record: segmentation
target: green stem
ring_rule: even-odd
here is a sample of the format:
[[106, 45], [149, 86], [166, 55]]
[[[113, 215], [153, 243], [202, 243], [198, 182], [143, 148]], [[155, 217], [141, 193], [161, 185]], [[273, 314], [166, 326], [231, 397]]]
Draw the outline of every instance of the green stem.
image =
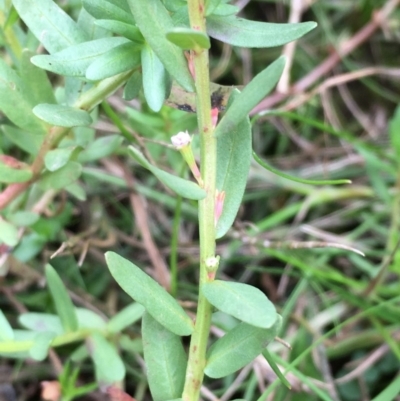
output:
[[[198, 123], [200, 137], [201, 167], [201, 173], [207, 195], [205, 199], [199, 202], [200, 263], [200, 272], [199, 289], [206, 282], [210, 280], [206, 264], [207, 259], [215, 256], [215, 225], [214, 220], [216, 173], [216, 140], [213, 135], [213, 128], [211, 120], [211, 107], [209, 85], [209, 71], [208, 50], [193, 52], [193, 58], [195, 69], [196, 98]], [[195, 327], [191, 340], [185, 384], [182, 397], [184, 401], [195, 401], [199, 400], [200, 388], [203, 380], [206, 361], [206, 349], [210, 329], [212, 308], [200, 291], [199, 296]], [[205, 9], [204, 0], [188, 0], [189, 16], [192, 29], [205, 32]]]

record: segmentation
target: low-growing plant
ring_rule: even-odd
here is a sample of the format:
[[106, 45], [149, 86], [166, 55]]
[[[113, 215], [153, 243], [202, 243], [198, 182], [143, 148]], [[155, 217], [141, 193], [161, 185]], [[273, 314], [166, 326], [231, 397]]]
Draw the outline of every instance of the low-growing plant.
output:
[[[126, 167], [140, 166], [149, 171], [170, 191], [176, 193], [173, 206], [198, 203], [199, 248], [198, 290], [197, 311], [189, 316], [175, 296], [177, 288], [170, 288], [167, 280], [162, 286], [135, 264], [114, 252], [107, 252], [105, 258], [111, 274], [123, 290], [136, 301], [106, 321], [92, 310], [75, 307], [56, 270], [48, 263], [45, 268], [46, 281], [56, 313], [24, 313], [18, 318], [25, 330], [13, 329], [4, 313], [0, 314], [0, 354], [10, 358], [32, 358], [39, 361], [45, 359], [52, 348], [82, 341], [83, 345], [71, 354], [71, 361], [82, 361], [90, 354], [94, 364], [97, 384], [107, 390], [113, 399], [129, 399], [115, 387], [125, 378], [126, 368], [117, 348], [143, 350], [149, 388], [154, 401], [177, 400], [198, 401], [204, 375], [217, 379], [233, 374], [262, 354], [285, 385], [289, 385], [266, 346], [278, 336], [282, 319], [264, 293], [251, 285], [216, 279], [221, 256], [216, 253], [216, 241], [229, 232], [241, 205], [252, 159], [273, 173], [302, 183], [327, 185], [344, 184], [347, 180], [309, 181], [289, 176], [271, 167], [253, 152], [250, 112], [276, 85], [285, 66], [285, 57], [280, 57], [258, 74], [241, 90], [209, 82], [209, 54], [212, 39], [237, 47], [266, 48], [282, 45], [300, 38], [315, 27], [316, 23], [276, 24], [247, 20], [237, 16], [238, 8], [224, 0], [84, 0], [76, 22], [52, 0], [13, 0], [0, 2], [0, 21], [3, 27], [3, 40], [10, 57], [0, 60], [0, 109], [3, 114], [0, 165], [0, 181], [3, 186], [0, 196], [0, 240], [3, 253], [13, 250], [22, 262], [38, 253], [72, 214], [71, 209], [55, 216], [47, 227], [40, 214], [62, 189], [80, 201], [85, 200], [85, 191], [78, 181], [82, 174], [96, 175], [87, 165], [115, 153], [131, 158]], [[121, 124], [120, 119], [104, 100], [122, 87], [124, 100], [133, 100], [142, 92], [150, 112], [145, 116], [133, 109], [129, 112], [133, 125], [150, 139], [159, 140], [158, 132], [171, 136], [175, 151], [168, 150], [169, 172], [158, 167], [159, 148], [154, 144], [147, 146]], [[60, 375], [62, 400], [69, 400], [91, 391], [94, 385], [75, 388], [78, 371], [67, 365]], [[237, 319], [226, 334], [209, 346], [209, 336], [212, 316], [214, 309]], [[113, 120], [121, 134], [95, 138], [93, 126], [99, 106]], [[141, 319], [142, 344], [121, 332]], [[168, 113], [173, 126], [163, 126], [162, 113]], [[186, 351], [181, 339], [188, 336], [191, 340]], [[41, 235], [26, 229], [42, 226]], [[189, 169], [194, 179], [180, 178]], [[26, 26], [26, 30], [17, 22], [20, 18]], [[13, 157], [6, 150], [16, 148]], [[164, 104], [173, 108], [165, 111]]]

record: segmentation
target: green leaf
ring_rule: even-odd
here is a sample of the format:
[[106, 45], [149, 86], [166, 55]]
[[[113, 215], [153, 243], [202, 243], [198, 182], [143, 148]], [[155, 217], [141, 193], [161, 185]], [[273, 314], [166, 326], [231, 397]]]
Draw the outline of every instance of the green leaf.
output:
[[73, 182], [65, 187], [66, 191], [76, 198], [77, 199], [81, 201], [86, 201], [87, 198], [85, 189], [80, 185], [76, 182]]
[[348, 184], [352, 181], [347, 179], [331, 180], [313, 180], [298, 178], [287, 174], [280, 171], [280, 170], [276, 169], [260, 158], [258, 156], [254, 151], [253, 156], [256, 162], [267, 170], [279, 176], [292, 181], [306, 184], [315, 185], [335, 185]]
[[159, 112], [168, 94], [170, 87], [170, 81], [167, 73], [162, 63], [150, 47], [146, 45], [142, 48], [141, 55], [143, 82], [143, 88], [145, 97], [148, 104], [151, 109], [156, 112]]
[[139, 320], [142, 316], [145, 310], [145, 309], [141, 304], [137, 303], [133, 303], [121, 310], [121, 311], [111, 318], [107, 325], [108, 331], [114, 333], [119, 333], [127, 327], [133, 324]]
[[211, 37], [234, 46], [250, 48], [260, 48], [280, 46], [292, 41], [298, 39], [313, 29], [318, 25], [314, 22], [308, 22], [292, 24], [293, 23], [284, 24], [268, 23], [252, 21], [234, 16], [222, 16], [212, 15], [207, 18], [207, 32]]
[[257, 356], [262, 353], [263, 349], [272, 341], [277, 334], [281, 323], [281, 318], [279, 317], [273, 327], [268, 329], [264, 329], [252, 326], [245, 323], [240, 324], [230, 331], [223, 337], [216, 341], [210, 348], [207, 354], [207, 364], [204, 371], [207, 376], [214, 378], [221, 378], [233, 373], [252, 361]]
[[36, 37], [43, 45], [49, 53], [54, 53], [75, 44], [83, 42], [88, 39], [84, 31], [52, 0], [13, 0], [13, 4], [21, 18]]
[[96, 380], [101, 385], [110, 385], [123, 380], [125, 376], [125, 367], [123, 362], [114, 345], [107, 341], [105, 337], [96, 331], [90, 335], [87, 343], [89, 352], [94, 363], [95, 367]]
[[38, 55], [31, 58], [32, 63], [41, 68], [65, 76], [71, 76], [84, 77], [87, 69], [96, 59], [106, 53], [110, 50], [124, 43], [129, 43], [126, 38], [116, 37], [106, 37], [89, 41], [72, 46], [51, 55]]
[[206, 16], [212, 15], [213, 14], [215, 9], [220, 5], [221, 1], [222, 0], [208, 0], [206, 3]]
[[165, 36], [166, 32], [174, 27], [171, 17], [160, 0], [150, 0], [144, 1], [128, 0], [129, 5], [136, 20], [137, 24], [146, 40], [161, 61], [168, 72], [183, 88], [190, 92], [194, 92], [194, 84], [193, 79], [189, 71], [186, 60], [181, 49], [167, 40]]
[[[219, 192], [225, 191], [225, 195], [222, 212], [216, 227], [216, 238], [221, 238], [229, 229], [232, 225], [242, 202], [243, 197], [245, 190], [249, 171], [251, 163], [252, 139], [252, 134], [250, 120], [246, 116], [242, 121], [224, 135], [219, 136], [217, 143], [217, 188]], [[234, 103], [235, 99], [240, 96], [239, 92], [235, 89], [230, 98], [230, 103]]]
[[23, 49], [22, 56], [20, 62], [19, 71], [21, 79], [23, 80], [26, 87], [27, 93], [33, 105], [40, 103], [56, 103], [56, 101], [51, 83], [46, 73], [43, 69], [39, 68], [32, 64], [31, 59], [34, 55], [34, 53], [27, 49]]
[[60, 148], [49, 151], [45, 156], [44, 160], [45, 162], [45, 166], [48, 170], [52, 172], [57, 170], [61, 168], [66, 165], [76, 147], [68, 147], [66, 148]]
[[[221, 3], [223, 4], [219, 4], [213, 12], [212, 14], [216, 16], [228, 16], [232, 15], [237, 14], [240, 10], [237, 6], [229, 4]], [[211, 15], [211, 13], [207, 14], [210, 15]]]
[[116, 5], [111, 2], [104, 0], [101, 1], [97, 0], [83, 0], [82, 4], [85, 9], [94, 17], [98, 20], [106, 19], [119, 21], [131, 25], [135, 23], [135, 21], [131, 13], [128, 12], [121, 7]]
[[[35, 155], [39, 152], [40, 146], [43, 141], [43, 135], [37, 135], [32, 132], [8, 125], [0, 125], [1, 130], [7, 138], [10, 141], [21, 149], [28, 153], [28, 154]], [[38, 122], [42, 123], [43, 122], [33, 115], [32, 111], [30, 111], [33, 118]]]
[[93, 329], [104, 330], [106, 327], [106, 321], [99, 315], [93, 311], [85, 308], [75, 308], [76, 313], [78, 322], [78, 327], [81, 329]]
[[75, 310], [71, 300], [65, 287], [61, 279], [58, 274], [50, 264], [46, 264], [45, 269], [45, 274], [48, 287], [50, 292], [58, 315], [60, 319], [65, 332], [72, 332], [78, 330], [78, 322]]
[[35, 116], [32, 112], [32, 108], [34, 105], [29, 97], [29, 91], [24, 82], [19, 75], [0, 58], [0, 109], [15, 125], [28, 132], [33, 136], [34, 135], [42, 139], [47, 130], [47, 125]]
[[130, 155], [141, 165], [145, 168], [152, 172], [158, 179], [171, 189], [184, 198], [196, 200], [200, 200], [205, 198], [206, 192], [195, 183], [181, 178], [168, 173], [158, 168], [151, 165], [145, 158], [140, 151], [133, 147], [134, 146], [129, 146], [128, 149]]
[[101, 27], [114, 33], [122, 36], [138, 44], [143, 44], [144, 40], [143, 36], [138, 28], [134, 25], [118, 21], [107, 19], [101, 19], [94, 21], [96, 25]]
[[86, 78], [94, 81], [104, 79], [135, 68], [140, 65], [140, 46], [134, 43], [130, 42], [118, 46], [110, 50], [106, 53], [100, 56], [92, 63], [90, 65], [86, 71]]
[[267, 349], [268, 348], [265, 348], [262, 353], [265, 358], [270, 366], [271, 368], [280, 380], [284, 386], [285, 385], [288, 389], [291, 389], [291, 385], [290, 383], [285, 377], [275, 362], [275, 361], [272, 356]]
[[12, 224], [6, 221], [0, 216], [0, 243], [4, 243], [8, 246], [13, 247], [18, 244], [19, 241], [18, 236], [18, 231], [16, 227]]
[[29, 353], [30, 357], [38, 361], [43, 361], [47, 357], [49, 349], [53, 340], [56, 336], [56, 334], [51, 332], [44, 331], [37, 334], [33, 341], [34, 343], [31, 349], [30, 347]]
[[150, 314], [161, 324], [169, 330], [174, 333], [182, 336], [191, 334], [193, 330], [193, 323], [183, 309], [172, 296], [155, 281], [138, 267], [132, 263], [118, 255], [112, 252], [107, 252], [105, 255], [107, 264], [112, 275], [123, 290], [135, 300], [143, 305]]
[[97, 160], [110, 155], [116, 151], [121, 145], [124, 139], [119, 135], [109, 135], [97, 139], [91, 143], [89, 145], [86, 149], [79, 154], [78, 159], [79, 162], [84, 163]]
[[47, 172], [42, 175], [39, 182], [39, 185], [41, 189], [46, 191], [51, 189], [58, 190], [64, 188], [69, 185], [76, 181], [80, 176], [82, 171], [82, 167], [81, 163], [69, 161], [61, 168], [53, 172]]
[[29, 211], [20, 210], [8, 215], [7, 218], [9, 222], [19, 227], [26, 227], [30, 226], [35, 223], [39, 220], [40, 216], [38, 213]]
[[0, 182], [5, 183], [12, 183], [25, 182], [29, 181], [32, 177], [32, 172], [29, 166], [23, 166], [16, 168], [4, 163], [0, 156]]
[[53, 314], [30, 312], [26, 313], [22, 313], [18, 318], [19, 322], [23, 327], [36, 332], [52, 332], [60, 335], [64, 333], [64, 330], [59, 316]]
[[281, 56], [261, 72], [254, 77], [251, 81], [243, 90], [240, 95], [236, 97], [224, 116], [217, 126], [214, 135], [217, 137], [231, 131], [246, 118], [250, 111], [271, 91], [278, 81], [282, 73], [285, 64], [286, 58]]
[[32, 110], [35, 115], [46, 122], [52, 125], [57, 126], [64, 127], [87, 126], [93, 122], [92, 119], [87, 111], [81, 110], [73, 107], [55, 104], [39, 104]]
[[0, 308], [0, 340], [2, 341], [6, 341], [13, 340], [14, 338], [14, 332], [12, 328], [4, 314], [2, 310]]
[[134, 99], [138, 96], [139, 92], [142, 87], [142, 75], [140, 71], [135, 71], [129, 79], [126, 84], [124, 88], [123, 95], [123, 99], [126, 100], [130, 100]]
[[215, 281], [203, 284], [201, 290], [204, 295], [211, 304], [221, 311], [230, 315], [244, 322], [254, 326], [267, 329], [273, 326], [277, 319], [277, 315], [275, 307], [259, 289], [247, 284], [215, 280]]
[[185, 50], [194, 50], [209, 49], [211, 45], [209, 38], [204, 32], [197, 31], [190, 28], [176, 27], [167, 32], [166, 36], [169, 41], [181, 48]]
[[158, 323], [149, 313], [144, 313], [142, 321], [142, 335], [143, 341], [144, 357], [146, 364], [148, 381], [153, 401], [160, 401], [176, 399], [181, 396], [184, 387], [187, 358], [180, 337], [172, 333], [163, 326]]

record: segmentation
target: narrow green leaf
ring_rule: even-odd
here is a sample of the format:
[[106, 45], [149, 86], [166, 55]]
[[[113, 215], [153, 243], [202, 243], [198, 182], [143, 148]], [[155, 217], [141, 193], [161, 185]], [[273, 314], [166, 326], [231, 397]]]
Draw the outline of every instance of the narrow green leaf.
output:
[[249, 20], [232, 16], [222, 16], [212, 15], [207, 18], [207, 32], [211, 37], [234, 46], [250, 48], [260, 48], [280, 46], [292, 41], [298, 39], [313, 29], [318, 25], [314, 22], [308, 22], [292, 24], [292, 23], [285, 24], [267, 23]]
[[221, 1], [222, 0], [208, 0], [206, 3], [206, 16], [212, 15], [218, 6], [220, 5]]
[[141, 165], [145, 168], [152, 172], [159, 180], [174, 191], [179, 195], [185, 198], [196, 200], [204, 199], [207, 193], [195, 183], [181, 178], [168, 173], [151, 165], [145, 158], [140, 151], [133, 147], [134, 146], [129, 146], [128, 149], [130, 155]]
[[50, 124], [56, 126], [64, 127], [87, 126], [92, 123], [92, 119], [87, 111], [81, 110], [73, 107], [60, 105], [56, 104], [40, 104], [33, 108], [34, 114], [41, 119]]
[[264, 329], [252, 326], [245, 323], [240, 324], [230, 331], [223, 337], [216, 341], [210, 348], [207, 354], [207, 364], [205, 368], [205, 374], [210, 377], [215, 378], [221, 378], [233, 373], [252, 361], [256, 357], [261, 354], [264, 348], [273, 340], [277, 333], [281, 323], [281, 318], [279, 317], [273, 327], [268, 329]]
[[18, 236], [18, 231], [16, 227], [12, 224], [7, 221], [5, 221], [0, 215], [0, 243], [4, 243], [8, 246], [13, 247], [18, 244], [19, 241]]
[[29, 90], [19, 75], [9, 66], [5, 62], [1, 57], [0, 59], [0, 110], [17, 126], [33, 135], [34, 135], [42, 139], [47, 130], [47, 125], [35, 116], [32, 112], [32, 108], [34, 105], [29, 96]]
[[85, 308], [75, 308], [76, 313], [78, 322], [78, 326], [81, 330], [82, 328], [93, 329], [104, 330], [106, 327], [106, 321], [99, 315], [93, 311]]
[[4, 314], [2, 310], [0, 308], [0, 340], [2, 341], [6, 341], [13, 340], [14, 338], [14, 332], [12, 328]]
[[280, 170], [276, 169], [260, 158], [258, 156], [254, 151], [253, 156], [256, 162], [267, 170], [283, 178], [296, 182], [313, 185], [335, 185], [348, 184], [352, 181], [347, 179], [331, 180], [314, 180], [304, 179], [292, 176], [282, 172]]
[[[251, 125], [248, 117], [245, 117], [242, 121], [224, 135], [219, 137], [217, 143], [217, 188], [219, 192], [225, 191], [225, 195], [222, 212], [217, 224], [216, 231], [216, 237], [221, 238], [229, 229], [232, 225], [242, 202], [243, 197], [245, 190], [249, 171], [251, 163], [252, 139]], [[235, 99], [241, 95], [236, 89], [231, 95], [229, 103], [234, 103]]]
[[30, 357], [38, 361], [43, 361], [47, 357], [49, 349], [53, 340], [56, 336], [56, 334], [51, 332], [44, 331], [39, 333], [35, 336], [34, 341], [32, 348], [30, 348], [29, 353]]
[[101, 385], [111, 385], [124, 379], [125, 375], [125, 367], [123, 362], [114, 345], [109, 342], [104, 336], [97, 332], [93, 332], [90, 336], [87, 342], [88, 349], [95, 366], [96, 381]]
[[214, 10], [213, 15], [216, 16], [229, 16], [237, 14], [240, 10], [237, 6], [231, 4], [227, 4], [221, 3], [223, 4], [219, 4], [217, 8]]
[[38, 213], [24, 210], [20, 210], [8, 215], [7, 216], [8, 221], [13, 224], [19, 227], [28, 227], [34, 224], [39, 220], [40, 216]]
[[20, 76], [24, 83], [27, 89], [27, 94], [31, 100], [31, 104], [35, 105], [41, 103], [56, 103], [56, 101], [51, 83], [46, 73], [43, 69], [39, 68], [32, 63], [31, 59], [34, 55], [34, 53], [27, 49], [23, 49], [22, 56], [20, 61], [19, 72]]
[[161, 61], [168, 72], [183, 88], [190, 92], [194, 92], [194, 84], [193, 79], [189, 71], [186, 60], [181, 49], [167, 40], [165, 36], [166, 32], [174, 27], [173, 22], [168, 12], [160, 0], [150, 0], [144, 1], [128, 0], [129, 5], [136, 20], [137, 24], [146, 40]]
[[50, 292], [58, 315], [60, 319], [65, 332], [72, 332], [77, 330], [78, 326], [78, 322], [75, 310], [71, 300], [65, 287], [61, 279], [58, 274], [50, 264], [45, 265], [45, 274], [48, 287]]
[[84, 77], [87, 69], [96, 59], [114, 48], [125, 43], [129, 43], [126, 38], [118, 37], [107, 37], [89, 41], [72, 46], [51, 55], [38, 55], [31, 58], [32, 63], [41, 68], [61, 75], [68, 76]]
[[86, 190], [77, 182], [73, 182], [65, 187], [66, 191], [72, 195], [72, 196], [81, 201], [86, 201], [87, 197], [86, 194]]
[[232, 130], [246, 118], [250, 111], [271, 91], [278, 81], [282, 73], [285, 64], [286, 58], [281, 56], [261, 72], [254, 77], [251, 81], [243, 90], [239, 96], [237, 96], [216, 128], [214, 135], [218, 137]]
[[21, 168], [14, 168], [5, 163], [0, 157], [0, 182], [5, 183], [13, 183], [24, 182], [29, 181], [32, 177], [32, 172], [29, 166], [21, 166]]
[[129, 42], [118, 46], [110, 50], [106, 53], [100, 56], [92, 63], [90, 65], [86, 71], [86, 78], [94, 81], [104, 79], [135, 68], [140, 65], [140, 46], [132, 42]]
[[52, 0], [13, 0], [13, 4], [21, 18], [36, 37], [43, 45], [49, 53], [54, 53], [75, 44], [83, 42], [88, 39], [84, 31]]
[[25, 328], [37, 332], [52, 332], [60, 335], [64, 333], [64, 330], [59, 316], [53, 314], [30, 312], [21, 314], [18, 318], [19, 323]]
[[187, 358], [180, 337], [172, 333], [163, 326], [158, 323], [149, 313], [144, 313], [142, 321], [142, 335], [143, 341], [144, 357], [146, 364], [148, 381], [153, 401], [160, 401], [176, 399], [181, 396], [184, 387]]
[[45, 167], [50, 171], [55, 171], [66, 165], [76, 147], [69, 147], [67, 148], [61, 148], [52, 150], [46, 153], [44, 161], [45, 161]]
[[168, 94], [170, 87], [170, 81], [167, 73], [163, 65], [150, 46], [145, 45], [142, 49], [141, 56], [143, 80], [143, 88], [145, 97], [148, 104], [151, 109], [156, 112], [159, 112]]
[[106, 0], [98, 1], [100, 0], [83, 0], [82, 3], [84, 8], [94, 17], [98, 20], [106, 19], [118, 21], [128, 24], [134, 24], [135, 21], [131, 13], [128, 12], [119, 6], [115, 4]]
[[209, 38], [204, 32], [197, 31], [190, 28], [176, 27], [167, 32], [166, 36], [169, 41], [181, 48], [185, 50], [192, 50], [209, 49], [211, 45]]
[[203, 284], [201, 290], [204, 295], [211, 304], [221, 311], [230, 315], [244, 322], [254, 326], [267, 329], [273, 326], [277, 319], [277, 315], [275, 307], [259, 289], [247, 284], [215, 280], [215, 281]]
[[122, 145], [123, 139], [120, 135], [110, 135], [101, 137], [90, 143], [88, 147], [78, 155], [78, 162], [85, 163], [97, 160], [112, 154]]
[[[0, 128], [2, 132], [11, 142], [29, 154], [36, 155], [38, 151], [43, 140], [43, 135], [37, 135], [31, 131], [23, 130], [19, 128], [9, 125], [1, 125]], [[32, 111], [30, 111], [33, 118], [38, 122], [42, 123], [43, 122], [33, 115]]]
[[386, 401], [395, 400], [398, 395], [400, 392], [400, 375], [397, 375], [390, 384], [386, 386], [386, 388], [381, 391], [377, 396], [372, 399], [372, 401]]
[[272, 356], [267, 349], [268, 348], [265, 348], [262, 353], [265, 358], [270, 366], [282, 383], [283, 385], [289, 389], [291, 389], [291, 385], [289, 381], [284, 376], [275, 362]]
[[42, 190], [48, 190], [52, 189], [57, 190], [64, 188], [76, 181], [80, 177], [82, 170], [82, 166], [79, 162], [68, 161], [64, 166], [57, 170], [53, 172], [47, 172], [42, 175], [39, 182], [39, 185]]
[[101, 27], [114, 33], [122, 36], [138, 44], [143, 44], [144, 40], [143, 36], [138, 28], [134, 25], [118, 21], [106, 19], [95, 20], [96, 25]]
[[108, 332], [119, 333], [127, 327], [131, 325], [140, 320], [142, 316], [145, 311], [145, 309], [141, 304], [137, 303], [132, 303], [123, 309], [110, 319], [107, 325]]
[[135, 71], [129, 79], [126, 84], [124, 88], [123, 94], [123, 98], [126, 100], [130, 100], [134, 99], [138, 96], [139, 92], [142, 87], [142, 75], [140, 71]]
[[172, 296], [155, 281], [138, 267], [132, 263], [118, 255], [112, 252], [107, 252], [105, 255], [107, 264], [112, 275], [123, 290], [135, 300], [143, 305], [150, 314], [161, 324], [169, 330], [174, 333], [182, 336], [191, 334], [193, 330], [193, 323], [183, 309]]

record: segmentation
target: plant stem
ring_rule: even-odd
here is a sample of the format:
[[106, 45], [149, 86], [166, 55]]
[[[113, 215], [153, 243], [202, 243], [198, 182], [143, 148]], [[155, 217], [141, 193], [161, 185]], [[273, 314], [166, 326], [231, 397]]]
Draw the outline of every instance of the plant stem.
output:
[[[201, 166], [201, 173], [207, 197], [199, 202], [200, 263], [199, 296], [195, 327], [191, 340], [189, 354], [188, 364], [184, 389], [182, 397], [184, 401], [198, 401], [206, 362], [206, 350], [211, 321], [211, 306], [200, 291], [202, 284], [210, 280], [206, 264], [207, 259], [215, 256], [215, 224], [214, 220], [216, 175], [216, 140], [213, 135], [213, 128], [211, 120], [211, 107], [209, 85], [209, 72], [208, 51], [203, 49], [192, 53], [195, 69], [195, 78], [197, 113], [200, 138]], [[188, 0], [188, 5], [191, 28], [196, 30], [205, 32], [205, 11], [204, 0]]]

